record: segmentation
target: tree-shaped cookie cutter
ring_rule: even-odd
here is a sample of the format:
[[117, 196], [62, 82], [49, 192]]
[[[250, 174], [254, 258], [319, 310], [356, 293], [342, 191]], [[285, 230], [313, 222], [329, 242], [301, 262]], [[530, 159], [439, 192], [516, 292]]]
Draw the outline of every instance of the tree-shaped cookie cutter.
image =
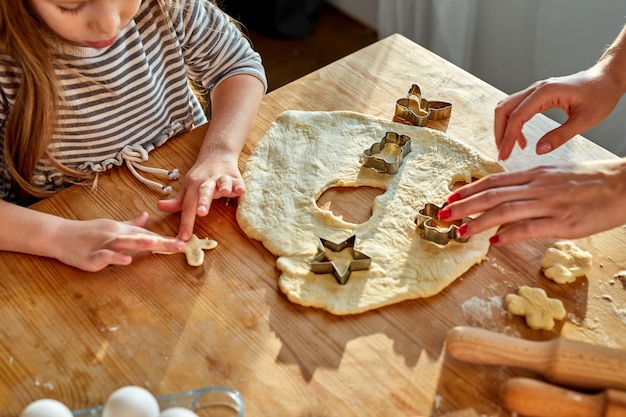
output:
[[426, 126], [429, 120], [435, 121], [450, 118], [452, 107], [451, 103], [440, 101], [429, 101], [422, 97], [420, 88], [417, 84], [413, 84], [409, 90], [406, 98], [401, 98], [396, 101], [395, 112], [393, 121], [405, 124], [422, 127]]
[[445, 203], [440, 207], [431, 203], [426, 203], [423, 208], [419, 210], [415, 221], [420, 237], [424, 239], [435, 243], [444, 246], [448, 244], [452, 240], [463, 243], [467, 242], [470, 238], [462, 238], [458, 233], [458, 228], [464, 223], [471, 219], [468, 217], [452, 222], [446, 222], [438, 220], [438, 212], [446, 205]]
[[[361, 252], [354, 249], [357, 236], [353, 235], [340, 243], [335, 243], [323, 238], [319, 238], [319, 249], [317, 255], [310, 261], [310, 269], [313, 273], [320, 274], [332, 274], [340, 285], [345, 285], [348, 281], [352, 271], [366, 270], [370, 268], [371, 262], [371, 258]], [[340, 252], [347, 248], [351, 248], [353, 260], [350, 261], [345, 271], [340, 271], [335, 263], [329, 259], [327, 251]]]
[[411, 138], [406, 135], [402, 135], [391, 131], [386, 133], [381, 141], [373, 144], [370, 148], [364, 151], [360, 162], [365, 167], [371, 168], [381, 173], [396, 174], [406, 155], [411, 152]]

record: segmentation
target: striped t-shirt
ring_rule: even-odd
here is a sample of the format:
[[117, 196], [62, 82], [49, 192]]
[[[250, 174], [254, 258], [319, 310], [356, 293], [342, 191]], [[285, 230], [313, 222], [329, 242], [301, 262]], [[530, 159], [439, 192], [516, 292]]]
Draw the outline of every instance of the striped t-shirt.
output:
[[[243, 73], [254, 75], [267, 84], [261, 59], [229, 18], [210, 3], [202, 0], [183, 0], [165, 17], [161, 0], [144, 0], [134, 18], [111, 47], [99, 49], [64, 44], [56, 74], [65, 98], [60, 105], [57, 129], [49, 149], [54, 156], [65, 165], [77, 169], [101, 172], [124, 163], [123, 155], [131, 147], [148, 153], [174, 136], [206, 121], [206, 117], [188, 84], [188, 77], [210, 90], [226, 77]], [[0, 141], [4, 140], [5, 120], [14, 101], [19, 78], [19, 70], [14, 66], [0, 65]], [[54, 190], [66, 186], [68, 182], [61, 172], [43, 159], [37, 166], [33, 177], [35, 185], [47, 190]], [[0, 197], [9, 201], [14, 200], [10, 179], [0, 145]], [[11, 62], [9, 57], [3, 56], [2, 62]]]

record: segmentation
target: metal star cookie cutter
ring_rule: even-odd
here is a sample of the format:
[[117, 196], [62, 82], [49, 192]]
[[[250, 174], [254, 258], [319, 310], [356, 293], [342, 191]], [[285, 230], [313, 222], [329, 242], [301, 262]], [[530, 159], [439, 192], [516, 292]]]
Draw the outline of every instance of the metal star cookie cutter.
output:
[[426, 126], [429, 120], [435, 121], [450, 118], [452, 107], [451, 103], [440, 101], [429, 101], [422, 97], [420, 89], [417, 84], [413, 84], [409, 90], [406, 98], [401, 98], [396, 101], [395, 112], [393, 121], [405, 124], [422, 127]]
[[[340, 285], [345, 285], [348, 281], [352, 271], [366, 270], [370, 268], [371, 262], [371, 258], [361, 252], [354, 249], [356, 237], [357, 236], [353, 235], [342, 242], [337, 244], [323, 238], [319, 238], [320, 244], [320, 248], [317, 254], [310, 263], [310, 269], [313, 273], [320, 274], [332, 274]], [[351, 248], [353, 260], [350, 261], [345, 271], [341, 272], [333, 261], [331, 261], [327, 255], [327, 251], [340, 252], [347, 248]]]
[[374, 144], [368, 149], [364, 151], [360, 162], [365, 167], [371, 168], [382, 173], [392, 174], [396, 174], [406, 155], [411, 152], [411, 138], [406, 135], [401, 135], [395, 132], [386, 132], [386, 134], [380, 142]]
[[424, 239], [435, 243], [444, 246], [448, 244], [452, 240], [462, 243], [468, 242], [469, 238], [463, 238], [457, 233], [460, 226], [472, 218], [467, 217], [463, 219], [452, 222], [441, 221], [437, 219], [440, 210], [447, 205], [445, 203], [440, 207], [434, 204], [426, 203], [423, 208], [419, 210], [415, 221], [420, 237]]

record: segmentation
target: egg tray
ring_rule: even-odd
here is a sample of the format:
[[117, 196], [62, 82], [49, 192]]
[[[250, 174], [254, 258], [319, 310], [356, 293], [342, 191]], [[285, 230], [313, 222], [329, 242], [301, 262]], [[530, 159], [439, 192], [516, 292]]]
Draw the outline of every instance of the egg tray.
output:
[[[173, 407], [180, 407], [187, 408], [193, 411], [200, 417], [211, 417], [215, 411], [220, 413], [214, 415], [223, 416], [244, 417], [244, 404], [241, 395], [236, 391], [226, 387], [218, 386], [212, 386], [192, 390], [155, 397], [158, 403], [161, 411]], [[101, 417], [104, 405], [94, 407], [72, 411], [73, 417]]]

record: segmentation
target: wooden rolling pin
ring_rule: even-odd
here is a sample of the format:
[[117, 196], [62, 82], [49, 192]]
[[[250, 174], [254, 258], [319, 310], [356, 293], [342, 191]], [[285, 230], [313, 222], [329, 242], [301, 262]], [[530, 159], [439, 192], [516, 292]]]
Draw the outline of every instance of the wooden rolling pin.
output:
[[500, 398], [503, 406], [510, 411], [529, 417], [617, 417], [626, 415], [626, 391], [608, 389], [596, 394], [584, 394], [547, 383], [527, 378], [512, 378], [502, 385], [500, 392]]
[[479, 364], [517, 367], [531, 370], [544, 376], [548, 381], [569, 387], [587, 390], [599, 390], [607, 388], [626, 389], [626, 351], [560, 338], [539, 342], [521, 339], [482, 329], [470, 327], [455, 327], [447, 334], [446, 349], [452, 357], [464, 361]]

